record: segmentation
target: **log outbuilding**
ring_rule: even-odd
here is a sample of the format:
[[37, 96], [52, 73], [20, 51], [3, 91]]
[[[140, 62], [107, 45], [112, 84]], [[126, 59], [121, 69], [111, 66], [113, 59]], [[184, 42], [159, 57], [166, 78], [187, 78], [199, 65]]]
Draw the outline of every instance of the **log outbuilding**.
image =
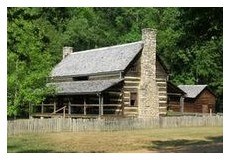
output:
[[[207, 85], [179, 85], [178, 88], [179, 89], [185, 93], [184, 95], [183, 112], [198, 113], [211, 113], [215, 112], [216, 95], [209, 89]], [[171, 110], [175, 112], [181, 112], [181, 106], [180, 97], [170, 95], [169, 98], [169, 105], [168, 103], [169, 110]]]

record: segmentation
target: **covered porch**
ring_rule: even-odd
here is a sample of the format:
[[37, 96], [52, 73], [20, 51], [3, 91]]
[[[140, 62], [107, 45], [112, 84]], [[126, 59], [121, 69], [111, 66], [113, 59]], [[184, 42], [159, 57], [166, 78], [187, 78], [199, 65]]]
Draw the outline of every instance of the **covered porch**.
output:
[[172, 83], [168, 81], [167, 84], [167, 89], [168, 103], [167, 101], [168, 105], [168, 106], [167, 110], [170, 111], [184, 113], [184, 101], [186, 94], [185, 92]]
[[54, 97], [47, 97], [45, 101], [42, 104], [31, 107], [31, 117], [36, 118], [44, 118], [61, 117], [68, 118], [66, 117], [73, 118], [95, 118], [107, 116], [122, 116], [123, 114], [122, 97], [122, 93], [123, 79], [114, 79], [110, 80], [101, 80], [81, 81], [63, 82], [49, 83], [49, 85], [53, 85], [57, 88], [57, 92]]

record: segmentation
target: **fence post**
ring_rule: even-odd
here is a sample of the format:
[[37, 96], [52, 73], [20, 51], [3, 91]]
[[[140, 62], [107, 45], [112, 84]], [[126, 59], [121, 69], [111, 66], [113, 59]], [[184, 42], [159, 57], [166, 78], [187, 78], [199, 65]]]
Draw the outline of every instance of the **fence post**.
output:
[[159, 119], [159, 127], [162, 128], [163, 128], [163, 117], [160, 116]]
[[78, 132], [95, 131], [108, 131], [110, 132], [116, 130], [124, 131], [129, 130], [154, 128], [158, 127], [159, 128], [169, 128], [173, 127], [176, 128], [181, 127], [216, 126], [223, 126], [223, 116], [206, 116], [202, 117], [188, 116], [182, 116], [180, 117], [160, 117], [152, 119], [134, 119], [130, 118], [122, 119], [112, 119], [108, 120], [102, 119], [94, 119], [90, 120], [86, 119], [66, 119], [62, 118], [42, 119], [15, 120], [8, 121], [7, 126], [7, 134], [10, 135], [29, 133], [57, 132], [66, 131]]

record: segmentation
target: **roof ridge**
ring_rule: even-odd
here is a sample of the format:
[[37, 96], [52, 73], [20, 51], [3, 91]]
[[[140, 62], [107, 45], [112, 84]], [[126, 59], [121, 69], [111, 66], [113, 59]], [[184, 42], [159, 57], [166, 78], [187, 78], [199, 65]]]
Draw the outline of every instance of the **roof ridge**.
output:
[[142, 41], [138, 41], [136, 42], [135, 42], [123, 44], [116, 45], [104, 47], [91, 49], [87, 50], [79, 51], [71, 53], [70, 55], [73, 55], [81, 53], [85, 53], [93, 51], [100, 51], [108, 49], [122, 47], [132, 45], [137, 44], [141, 43], [140, 44], [144, 42]]
[[110, 82], [115, 81], [121, 80], [120, 81], [124, 80], [124, 78], [115, 78], [113, 79], [101, 79], [91, 80], [87, 80], [73, 81], [67, 81], [53, 82], [48, 83], [46, 84], [51, 84], [66, 83], [77, 83], [82, 82], [80, 83], [89, 82], [97, 82], [108, 81], [112, 81]]

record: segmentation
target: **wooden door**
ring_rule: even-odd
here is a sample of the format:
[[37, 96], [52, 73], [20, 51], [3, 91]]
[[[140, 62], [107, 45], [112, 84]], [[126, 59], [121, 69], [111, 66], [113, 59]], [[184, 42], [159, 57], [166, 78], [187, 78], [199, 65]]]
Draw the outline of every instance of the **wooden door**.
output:
[[208, 105], [202, 105], [202, 113], [209, 113]]

